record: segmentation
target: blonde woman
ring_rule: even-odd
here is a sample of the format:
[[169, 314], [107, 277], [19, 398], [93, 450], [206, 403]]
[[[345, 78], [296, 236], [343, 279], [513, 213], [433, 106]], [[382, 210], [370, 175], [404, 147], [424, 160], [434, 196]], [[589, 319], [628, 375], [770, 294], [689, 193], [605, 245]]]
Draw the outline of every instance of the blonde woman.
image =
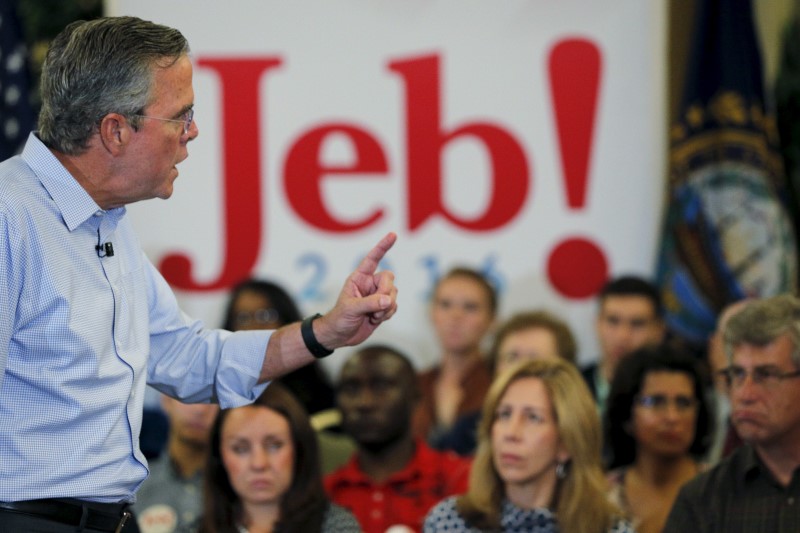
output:
[[[506, 369], [523, 361], [546, 358], [561, 358], [575, 364], [576, 360], [577, 344], [569, 326], [554, 314], [544, 310], [532, 310], [517, 313], [500, 325], [495, 335], [491, 349], [488, 355], [488, 362], [493, 374], [498, 376]], [[461, 455], [473, 456], [477, 447], [477, 431], [482, 413], [478, 410], [459, 419], [448, 434], [437, 441], [440, 448], [452, 450]]]
[[498, 377], [492, 385], [484, 403], [483, 416], [479, 429], [479, 446], [471, 472], [469, 491], [464, 495], [443, 500], [427, 515], [424, 527], [426, 533], [442, 531], [522, 531], [538, 533], [630, 533], [634, 530], [621, 517], [621, 511], [609, 502], [600, 461], [601, 431], [595, 404], [586, 385], [574, 365], [562, 360], [549, 359], [524, 362], [509, 369]]

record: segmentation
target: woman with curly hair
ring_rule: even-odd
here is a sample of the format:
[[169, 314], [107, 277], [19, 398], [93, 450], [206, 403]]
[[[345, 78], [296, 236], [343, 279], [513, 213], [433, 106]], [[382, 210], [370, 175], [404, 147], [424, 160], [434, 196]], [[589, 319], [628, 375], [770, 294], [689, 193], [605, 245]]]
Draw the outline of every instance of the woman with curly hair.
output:
[[620, 362], [611, 385], [606, 414], [606, 444], [611, 456], [609, 479], [612, 499], [627, 512], [639, 533], [661, 532], [681, 486], [705, 468], [700, 460], [709, 447], [711, 418], [705, 392], [704, 378], [696, 359], [667, 345], [660, 345], [635, 351]]

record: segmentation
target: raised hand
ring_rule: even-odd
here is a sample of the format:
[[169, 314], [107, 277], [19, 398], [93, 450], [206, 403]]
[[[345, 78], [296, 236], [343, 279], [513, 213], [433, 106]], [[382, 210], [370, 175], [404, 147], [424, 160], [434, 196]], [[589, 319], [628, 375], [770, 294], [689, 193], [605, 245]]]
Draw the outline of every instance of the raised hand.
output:
[[397, 289], [394, 284], [394, 274], [389, 271], [375, 273], [381, 260], [394, 244], [397, 238], [396, 234], [388, 233], [364, 258], [353, 273], [347, 278], [334, 307], [321, 318], [314, 322], [314, 330], [317, 337], [322, 344], [332, 349], [337, 347], [356, 345], [368, 338], [379, 325], [393, 316], [397, 309]]

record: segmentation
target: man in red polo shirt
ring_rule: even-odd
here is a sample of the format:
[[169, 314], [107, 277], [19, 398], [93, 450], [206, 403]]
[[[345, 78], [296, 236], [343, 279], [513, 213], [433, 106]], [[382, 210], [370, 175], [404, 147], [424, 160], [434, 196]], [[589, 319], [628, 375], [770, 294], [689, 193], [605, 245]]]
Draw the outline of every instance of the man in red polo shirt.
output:
[[392, 527], [392, 533], [404, 531], [421, 531], [423, 519], [431, 507], [446, 496], [463, 493], [467, 490], [470, 461], [451, 452], [436, 451], [412, 436], [411, 420], [419, 395], [415, 371], [407, 357], [389, 346], [372, 346], [357, 351], [343, 366], [337, 386], [337, 402], [342, 414], [343, 429], [357, 442], [357, 450], [349, 462], [326, 477], [325, 484], [331, 499], [354, 513], [366, 533], [384, 533]]

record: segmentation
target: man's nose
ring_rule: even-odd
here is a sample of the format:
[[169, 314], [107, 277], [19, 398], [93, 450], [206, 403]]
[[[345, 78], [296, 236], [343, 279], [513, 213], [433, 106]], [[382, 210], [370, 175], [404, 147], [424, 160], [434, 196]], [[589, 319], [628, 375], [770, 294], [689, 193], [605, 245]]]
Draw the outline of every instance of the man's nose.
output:
[[730, 388], [731, 399], [746, 402], [752, 401], [756, 398], [760, 391], [759, 385], [754, 381], [752, 373], [748, 372], [744, 377], [741, 382], [734, 382]]
[[359, 392], [354, 399], [354, 403], [360, 408], [371, 408], [375, 406], [377, 401], [376, 396], [373, 390], [369, 387], [363, 387]]
[[190, 124], [188, 132], [188, 138], [187, 142], [190, 141], [194, 140], [199, 134], [199, 127], [198, 127], [196, 119], [193, 118], [192, 122]]

